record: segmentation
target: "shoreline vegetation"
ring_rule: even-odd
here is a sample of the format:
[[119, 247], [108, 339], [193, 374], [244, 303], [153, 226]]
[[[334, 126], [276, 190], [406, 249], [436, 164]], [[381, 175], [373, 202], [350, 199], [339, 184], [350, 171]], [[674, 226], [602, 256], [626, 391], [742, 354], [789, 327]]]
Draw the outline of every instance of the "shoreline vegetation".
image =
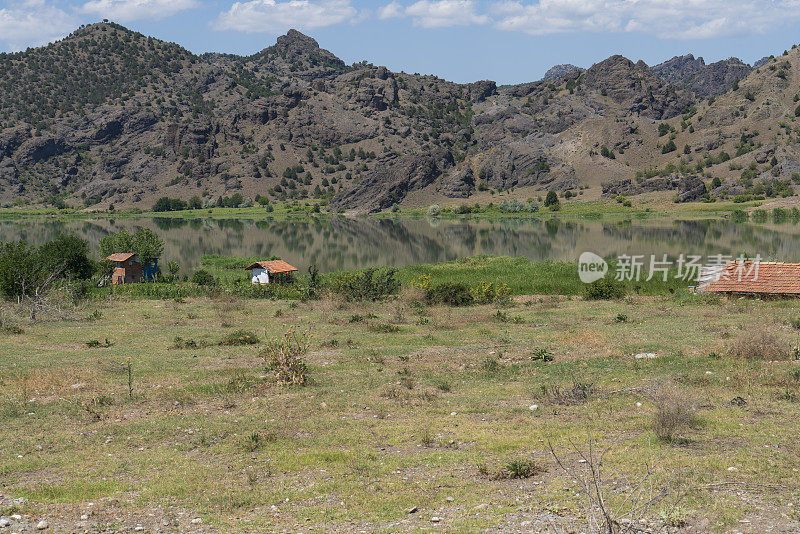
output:
[[[672, 203], [639, 204], [633, 205], [627, 200], [619, 202], [613, 200], [583, 201], [559, 201], [556, 207], [545, 207], [533, 199], [525, 202], [509, 199], [484, 204], [468, 203], [441, 207], [437, 205], [407, 209], [391, 209], [369, 214], [354, 214], [358, 217], [394, 218], [399, 217], [440, 219], [444, 220], [526, 218], [544, 219], [557, 218], [567, 220], [604, 220], [665, 218], [670, 217], [683, 219], [741, 217], [759, 208], [764, 201], [697, 203], [676, 204]], [[325, 202], [275, 202], [265, 206], [199, 208], [174, 211], [151, 211], [136, 209], [123, 210], [89, 211], [69, 209], [16, 207], [0, 209], [0, 220], [30, 219], [41, 218], [76, 219], [109, 218], [113, 219], [164, 218], [194, 219], [199, 218], [230, 218], [257, 219], [275, 217], [331, 217], [352, 216], [348, 213], [328, 211]]]

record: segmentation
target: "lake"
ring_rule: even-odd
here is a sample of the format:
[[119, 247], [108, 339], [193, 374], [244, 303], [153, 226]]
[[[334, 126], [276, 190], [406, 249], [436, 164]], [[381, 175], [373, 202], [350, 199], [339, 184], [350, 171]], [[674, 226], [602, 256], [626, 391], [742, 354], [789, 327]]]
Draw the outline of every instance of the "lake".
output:
[[686, 221], [663, 219], [607, 222], [599, 221], [568, 222], [555, 220], [517, 219], [489, 220], [452, 220], [352, 218], [287, 219], [277, 218], [262, 220], [236, 219], [136, 219], [58, 220], [40, 219], [0, 221], [0, 241], [23, 240], [37, 246], [67, 231], [88, 240], [94, 247], [103, 235], [123, 229], [131, 232], [142, 225], [158, 233], [166, 241], [162, 262], [176, 260], [184, 273], [193, 272], [203, 254], [270, 257], [275, 254], [304, 271], [313, 263], [323, 272], [372, 266], [397, 266], [445, 261], [480, 254], [522, 256], [535, 260], [560, 260], [574, 262], [583, 251], [591, 251], [605, 257], [623, 254], [668, 254], [673, 258], [681, 254], [713, 255], [761, 254], [763, 258], [778, 261], [800, 261], [800, 225], [790, 223], [763, 225], [734, 223], [728, 220], [696, 220]]

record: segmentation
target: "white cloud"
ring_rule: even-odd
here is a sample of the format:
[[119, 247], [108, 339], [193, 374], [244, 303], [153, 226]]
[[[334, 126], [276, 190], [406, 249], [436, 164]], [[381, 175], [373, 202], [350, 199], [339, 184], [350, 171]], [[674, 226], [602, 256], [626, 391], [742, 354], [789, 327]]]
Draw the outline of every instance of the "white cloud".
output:
[[601, 32], [639, 32], [653, 34], [663, 38], [686, 39], [700, 39], [751, 33], [764, 33], [778, 25], [800, 20], [800, 0], [540, 0], [536, 2], [514, 1], [494, 2], [491, 8], [498, 29], [523, 32], [534, 35], [543, 35], [584, 31]]
[[81, 6], [81, 11], [122, 22], [143, 19], [150, 19], [159, 20], [174, 15], [179, 12], [199, 6], [196, 0], [90, 0]]
[[244, 2], [235, 2], [230, 9], [220, 14], [213, 27], [220, 30], [234, 30], [252, 33], [260, 32], [275, 33], [283, 32], [291, 28], [310, 29], [319, 28], [356, 20], [357, 11], [351, 4], [351, 0], [253, 0]]
[[402, 17], [410, 17], [414, 24], [426, 28], [433, 28], [487, 24], [490, 20], [487, 15], [478, 13], [474, 0], [421, 0], [405, 7], [395, 0], [379, 10], [379, 18], [384, 19]]
[[16, 3], [9, 2], [6, 7], [0, 8], [0, 42], [8, 49], [16, 51], [31, 46], [40, 46], [64, 37], [76, 28], [79, 23], [74, 17], [54, 5], [47, 3], [42, 0], [30, 0]]
[[378, 11], [378, 15], [380, 19], [385, 19], [402, 17], [404, 13], [404, 7], [400, 3], [395, 1], [385, 6], [381, 7]]

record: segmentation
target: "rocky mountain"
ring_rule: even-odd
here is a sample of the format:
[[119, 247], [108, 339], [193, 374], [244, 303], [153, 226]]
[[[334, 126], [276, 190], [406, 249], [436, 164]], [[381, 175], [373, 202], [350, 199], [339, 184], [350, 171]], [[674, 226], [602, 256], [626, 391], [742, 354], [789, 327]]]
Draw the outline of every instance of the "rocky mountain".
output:
[[525, 198], [551, 189], [601, 195], [607, 182], [672, 175], [667, 184], [689, 183], [676, 177], [690, 175], [724, 180], [711, 194], [743, 193], [790, 178], [797, 154], [795, 105], [800, 64], [796, 50], [770, 60], [713, 101], [701, 100], [719, 76], [726, 81], [737, 68], [732, 60], [717, 68], [688, 56], [656, 70], [616, 55], [587, 69], [560, 68], [547, 80], [499, 88], [491, 80], [459, 85], [433, 76], [398, 73], [367, 63], [348, 65], [307, 36], [293, 30], [265, 50], [247, 57], [222, 54], [195, 55], [181, 47], [133, 32], [111, 22], [85, 26], [60, 42], [19, 53], [0, 54], [0, 200], [4, 203], [42, 203], [104, 210], [110, 206], [151, 208], [157, 198], [166, 196], [207, 206], [264, 199], [327, 199], [333, 209], [368, 211], [404, 206], [490, 200], [496, 191], [516, 191]]
[[653, 72], [658, 76], [670, 83], [693, 92], [700, 97], [715, 97], [730, 89], [736, 81], [740, 80], [749, 74], [753, 68], [736, 58], [732, 58], [707, 65], [702, 57], [697, 58], [689, 54], [684, 56], [677, 56], [652, 68]]
[[544, 75], [543, 80], [546, 81], [561, 77], [567, 74], [571, 73], [575, 71], [580, 71], [584, 70], [576, 66], [571, 64], [562, 64], [551, 67]]

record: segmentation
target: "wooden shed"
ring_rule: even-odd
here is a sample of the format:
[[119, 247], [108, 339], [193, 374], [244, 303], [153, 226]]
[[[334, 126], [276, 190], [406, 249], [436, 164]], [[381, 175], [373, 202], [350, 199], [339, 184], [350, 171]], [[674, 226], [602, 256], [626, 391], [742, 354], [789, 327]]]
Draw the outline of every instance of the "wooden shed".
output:
[[112, 276], [112, 284], [115, 285], [130, 283], [138, 283], [142, 281], [143, 277], [143, 270], [142, 265], [137, 254], [133, 253], [114, 253], [105, 259], [116, 263]]
[[718, 268], [714, 275], [702, 282], [698, 288], [698, 292], [717, 294], [761, 296], [781, 296], [800, 297], [800, 263], [786, 263], [745, 261], [747, 262], [732, 262]]
[[251, 272], [251, 283], [254, 285], [265, 285], [270, 283], [286, 281], [289, 277], [290, 273], [299, 271], [300, 270], [281, 260], [273, 260], [269, 261], [263, 261], [257, 262], [246, 268]]

